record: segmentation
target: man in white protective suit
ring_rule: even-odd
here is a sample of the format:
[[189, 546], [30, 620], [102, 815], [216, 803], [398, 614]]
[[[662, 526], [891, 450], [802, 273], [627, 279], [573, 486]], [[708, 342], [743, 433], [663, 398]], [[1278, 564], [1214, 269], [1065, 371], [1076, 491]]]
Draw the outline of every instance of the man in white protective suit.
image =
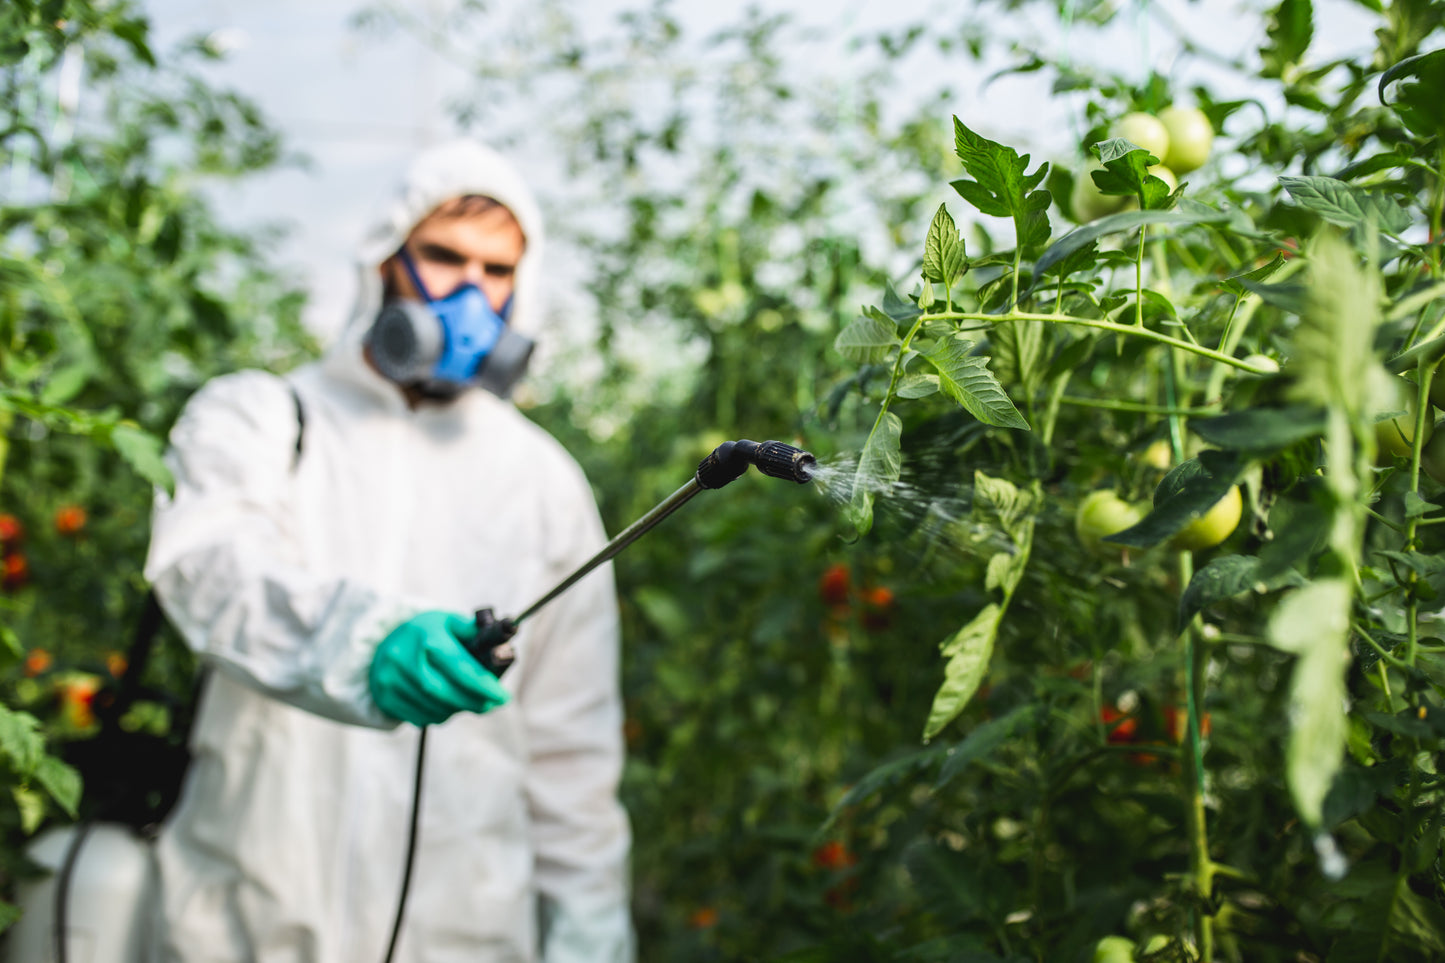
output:
[[610, 569], [601, 567], [523, 623], [515, 639], [516, 663], [498, 679], [467, 652], [478, 607], [515, 615], [594, 555], [605, 539], [590, 487], [570, 455], [504, 398], [526, 360], [540, 317], [542, 227], [538, 207], [516, 171], [487, 147], [459, 141], [423, 152], [361, 251], [360, 297], [346, 331], [323, 359], [282, 376], [251, 370], [214, 379], [192, 398], [170, 436], [175, 495], [158, 497], [146, 570], [169, 618], [209, 670], [192, 738], [194, 757], [182, 797], [157, 842], [162, 889], [156, 960], [383, 963], [402, 891], [420, 738], [425, 735], [415, 862], [394, 959], [411, 963], [522, 961], [609, 963], [634, 959], [627, 876], [629, 828], [616, 794], [622, 762], [617, 611]]

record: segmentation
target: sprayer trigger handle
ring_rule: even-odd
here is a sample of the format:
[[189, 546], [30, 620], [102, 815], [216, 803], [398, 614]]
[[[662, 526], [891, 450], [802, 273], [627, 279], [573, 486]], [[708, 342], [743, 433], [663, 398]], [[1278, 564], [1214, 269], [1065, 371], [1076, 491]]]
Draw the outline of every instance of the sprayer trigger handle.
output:
[[477, 609], [475, 614], [477, 633], [475, 638], [468, 646], [468, 650], [480, 664], [495, 676], [500, 678], [515, 660], [515, 649], [510, 641], [517, 631], [517, 625], [508, 618], [497, 619], [491, 607]]

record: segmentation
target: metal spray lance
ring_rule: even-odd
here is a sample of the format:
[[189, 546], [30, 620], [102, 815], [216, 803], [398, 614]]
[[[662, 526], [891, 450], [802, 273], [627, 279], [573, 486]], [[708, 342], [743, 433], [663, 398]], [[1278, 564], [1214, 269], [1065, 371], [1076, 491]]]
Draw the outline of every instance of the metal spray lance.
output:
[[722, 443], [701, 462], [692, 479], [622, 531], [591, 558], [517, 616], [498, 619], [490, 607], [479, 609], [475, 614], [478, 635], [468, 648], [474, 657], [493, 674], [500, 677], [515, 661], [516, 653], [510, 641], [522, 623], [600, 565], [614, 557], [703, 490], [721, 488], [742, 476], [751, 464], [766, 475], [803, 484], [811, 480], [816, 461], [812, 454], [778, 441], [754, 442], [746, 439]]

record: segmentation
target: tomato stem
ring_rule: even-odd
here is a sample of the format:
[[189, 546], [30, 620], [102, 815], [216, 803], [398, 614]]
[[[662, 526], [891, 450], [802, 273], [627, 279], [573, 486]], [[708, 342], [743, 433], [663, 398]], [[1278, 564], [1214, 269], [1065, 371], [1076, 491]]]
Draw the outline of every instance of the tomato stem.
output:
[[1254, 374], [1272, 374], [1271, 370], [1259, 367], [1220, 352], [1146, 328], [1099, 319], [1083, 318], [1066, 314], [1038, 313], [1011, 311], [1003, 314], [990, 314], [974, 312], [944, 312], [923, 315], [920, 320], [986, 321], [995, 324], [1012, 321], [1037, 321], [1075, 325], [1140, 337], [1181, 349]]

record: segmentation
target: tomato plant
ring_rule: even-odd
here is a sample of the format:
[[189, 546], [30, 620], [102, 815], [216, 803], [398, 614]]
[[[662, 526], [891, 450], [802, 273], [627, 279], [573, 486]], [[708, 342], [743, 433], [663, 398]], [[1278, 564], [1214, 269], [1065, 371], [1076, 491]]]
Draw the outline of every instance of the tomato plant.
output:
[[[26, 838], [51, 819], [64, 821], [89, 810], [78, 772], [65, 761], [76, 742], [95, 733], [95, 701], [125, 660], [114, 649], [129, 637], [146, 593], [140, 571], [154, 486], [169, 483], [160, 441], [187, 396], [211, 375], [246, 365], [288, 365], [313, 351], [299, 319], [301, 295], [266, 263], [262, 243], [223, 226], [202, 186], [263, 168], [280, 159], [277, 138], [248, 101], [207, 84], [198, 71], [207, 50], [190, 43], [174, 53], [152, 51], [148, 22], [132, 3], [83, 0], [14, 0], [0, 6], [0, 146], [6, 185], [0, 196], [0, 537], [4, 570], [0, 582], [0, 783], [0, 898], [27, 866], [20, 852]], [[156, 683], [184, 696], [190, 692], [190, 663], [171, 646], [152, 663]], [[14, 920], [14, 908], [0, 902], [0, 929]], [[155, 705], [155, 728], [166, 729], [166, 709]]]
[[[938, 207], [922, 241], [921, 272], [838, 335], [840, 353], [891, 373], [870, 392], [877, 412], [850, 485], [849, 515], [864, 537], [910, 458], [941, 456], [913, 437], [945, 418], [971, 417], [979, 426], [953, 452], [975, 470], [970, 519], [975, 530], [955, 577], [982, 580], [988, 591], [940, 642], [943, 678], [922, 731], [927, 747], [910, 760], [921, 780], [884, 768], [846, 793], [840, 810], [866, 825], [929, 784], [909, 859], [991, 864], [993, 887], [1015, 882], [1018, 928], [988, 944], [1002, 958], [1016, 939], [1047, 959], [1075, 929], [1072, 850], [1115, 821], [1085, 795], [1101, 790], [1136, 815], [1129, 848], [1161, 853], [1179, 876], [1132, 890], [1144, 902], [1115, 920], [1155, 936], [1144, 955], [1185, 959], [1426, 959], [1445, 951], [1445, 897], [1436, 766], [1445, 730], [1433, 724], [1445, 691], [1435, 614], [1443, 493], [1428, 472], [1433, 368], [1445, 349], [1445, 293], [1440, 226], [1445, 197], [1445, 117], [1439, 110], [1445, 51], [1419, 46], [1441, 27], [1438, 10], [1426, 26], [1386, 16], [1376, 61], [1350, 67], [1342, 90], [1280, 67], [1286, 98], [1301, 97], [1358, 135], [1342, 143], [1268, 123], [1258, 132], [1201, 88], [1198, 113], [1168, 112], [1172, 130], [1138, 106], [1170, 89], [1116, 87], [1114, 135], [1088, 145], [1104, 170], [1090, 177], [1104, 193], [1137, 199], [1138, 208], [1055, 233], [1049, 167], [953, 118], [962, 205], [1005, 225], [1011, 239], [973, 256], [949, 206]], [[1199, 169], [1227, 121], [1236, 153], [1275, 172], [1272, 184], [1248, 186], [1215, 175], [1166, 192], [1153, 184], [1151, 158]], [[1123, 459], [1089, 456], [1165, 436], [1174, 455], [1146, 516], [1128, 519], [1119, 496], [1146, 493], [1150, 481]], [[1071, 505], [1078, 535], [1134, 549], [1111, 567], [1070, 570], [1053, 515]], [[1090, 683], [1070, 689], [1038, 666], [1064, 663], [1081, 648], [1095, 660]], [[1277, 19], [1268, 56], [1299, 57], [1309, 37]], [[1249, 812], [1274, 812], [1280, 829], [1263, 848]], [[1174, 618], [1143, 618], [1149, 597], [1177, 600]], [[1115, 770], [1113, 761], [1161, 763], [1147, 773]], [[1114, 611], [1139, 634], [1111, 638]], [[1171, 780], [1177, 807], [1150, 798]], [[1354, 103], [1369, 88], [1381, 103], [1368, 109]], [[1132, 953], [1122, 937], [1102, 952]], [[1012, 790], [1016, 809], [990, 802]], [[1041, 721], [1074, 718], [1071, 732]]]

